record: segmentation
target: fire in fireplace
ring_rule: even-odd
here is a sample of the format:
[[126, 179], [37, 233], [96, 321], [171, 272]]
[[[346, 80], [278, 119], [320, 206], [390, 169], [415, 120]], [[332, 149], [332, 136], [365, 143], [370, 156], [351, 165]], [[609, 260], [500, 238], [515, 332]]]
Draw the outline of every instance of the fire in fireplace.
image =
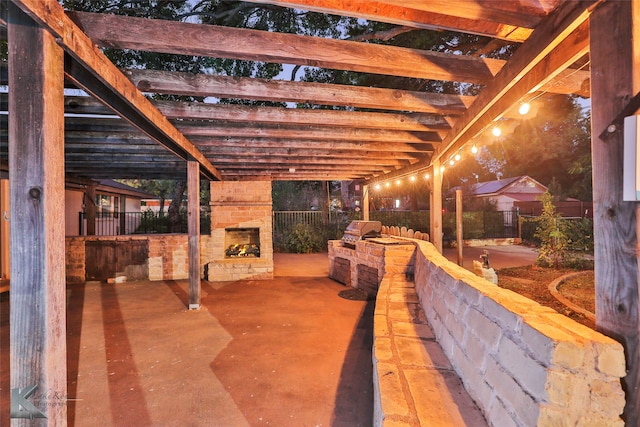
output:
[[225, 228], [225, 258], [244, 257], [260, 257], [260, 241], [259, 228]]

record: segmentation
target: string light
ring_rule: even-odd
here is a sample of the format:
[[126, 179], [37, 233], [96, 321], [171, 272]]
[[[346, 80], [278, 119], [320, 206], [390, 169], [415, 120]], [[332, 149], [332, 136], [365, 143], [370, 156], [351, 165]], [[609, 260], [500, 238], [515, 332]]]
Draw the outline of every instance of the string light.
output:
[[391, 183], [390, 185], [390, 182], [386, 182], [385, 185], [385, 187], [388, 187], [386, 188], [390, 187]]
[[380, 184], [376, 184], [375, 187], [376, 190], [380, 190], [381, 189], [381, 185]]
[[397, 180], [396, 181], [396, 185], [401, 185], [402, 181], [399, 179]]
[[428, 180], [430, 179], [430, 174], [428, 173], [426, 173], [424, 177], [427, 181]]
[[458, 161], [462, 158], [461, 157], [460, 153], [457, 153], [454, 158], [456, 160], [454, 161]]
[[525, 115], [529, 113], [530, 109], [530, 104], [527, 102], [525, 102], [521, 104], [518, 111], [520, 115]]
[[411, 175], [413, 176], [409, 176], [411, 177], [409, 178], [411, 182], [415, 182], [416, 181], [416, 177], [415, 175]]
[[477, 148], [476, 144], [473, 144], [471, 150], [472, 153], [475, 154], [478, 152], [478, 148]]
[[496, 137], [497, 137], [501, 136], [502, 132], [500, 128], [496, 126], [492, 130], [492, 134]]

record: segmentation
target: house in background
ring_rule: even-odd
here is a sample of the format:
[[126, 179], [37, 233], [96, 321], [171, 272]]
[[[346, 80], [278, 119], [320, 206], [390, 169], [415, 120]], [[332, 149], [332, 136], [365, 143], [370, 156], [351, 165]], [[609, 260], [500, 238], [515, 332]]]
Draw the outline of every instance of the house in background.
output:
[[141, 203], [142, 199], [151, 199], [156, 197], [150, 194], [112, 180], [99, 180], [95, 188], [95, 199], [87, 197], [87, 185], [83, 183], [71, 182], [67, 181], [65, 188], [65, 236], [87, 235], [86, 208], [87, 203], [95, 203], [96, 211], [96, 218], [95, 235], [116, 235], [133, 233], [140, 222]]
[[[86, 235], [87, 228], [85, 210], [87, 203], [94, 203], [96, 207], [96, 235], [104, 235], [127, 234], [132, 233], [140, 222], [141, 200], [155, 197], [132, 187], [111, 180], [101, 180], [96, 183], [95, 190], [95, 200], [87, 199], [87, 182], [66, 181], [65, 186], [65, 236], [71, 236]], [[8, 290], [8, 283], [10, 276], [9, 242], [10, 238], [9, 193], [8, 174], [0, 169], [0, 292]]]
[[[518, 202], [533, 202], [539, 200], [541, 195], [547, 191], [547, 187], [532, 178], [528, 176], [516, 176], [518, 177], [507, 178], [491, 181], [478, 183], [471, 185], [469, 193], [465, 196], [494, 202], [498, 211], [509, 211], [515, 209]], [[461, 189], [459, 186], [451, 190]]]

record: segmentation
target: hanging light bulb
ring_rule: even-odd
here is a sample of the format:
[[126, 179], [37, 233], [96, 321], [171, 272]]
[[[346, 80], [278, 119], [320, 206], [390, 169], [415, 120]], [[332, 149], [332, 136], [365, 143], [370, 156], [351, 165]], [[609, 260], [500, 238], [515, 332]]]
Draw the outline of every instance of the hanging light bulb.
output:
[[402, 181], [399, 179], [397, 180], [396, 181], [396, 185], [401, 185]]
[[492, 130], [492, 134], [496, 137], [497, 137], [501, 136], [502, 132], [500, 128], [496, 126]]
[[478, 152], [478, 149], [476, 145], [474, 144], [473, 143], [471, 150], [472, 153], [475, 154]]
[[376, 184], [375, 187], [376, 190], [380, 190], [381, 186], [380, 184]]
[[461, 158], [460, 152], [459, 154], [458, 152], [455, 156], [455, 161], [459, 161]]
[[440, 168], [440, 172], [443, 173], [445, 171], [445, 167], [443, 164]]
[[452, 157], [449, 161], [449, 163], [452, 167], [455, 163], [455, 162], [453, 158]]
[[411, 182], [415, 182], [416, 181], [416, 177], [415, 175], [411, 175], [413, 176], [409, 176], [411, 177], [409, 178]]
[[529, 113], [530, 109], [530, 104], [527, 102], [525, 102], [521, 104], [518, 111], [520, 115], [525, 115]]
[[424, 177], [427, 181], [428, 180], [430, 179], [430, 174], [428, 173], [426, 173]]
[[386, 182], [385, 185], [385, 187], [388, 187], [386, 188], [390, 187], [390, 182]]

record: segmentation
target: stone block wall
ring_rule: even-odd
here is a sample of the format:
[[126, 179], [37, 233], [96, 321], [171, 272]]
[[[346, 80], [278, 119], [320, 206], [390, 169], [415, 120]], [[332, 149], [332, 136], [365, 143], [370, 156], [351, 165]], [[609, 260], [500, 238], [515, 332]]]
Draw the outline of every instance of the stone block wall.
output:
[[496, 286], [445, 259], [430, 243], [415, 241], [418, 248], [415, 263], [415, 286], [421, 305], [437, 339], [468, 392], [478, 405], [492, 426], [557, 426], [580, 425], [624, 426], [620, 416], [626, 403], [620, 380], [626, 373], [624, 351], [619, 343], [554, 311], [511, 291]]
[[378, 244], [368, 240], [363, 240], [356, 242], [356, 248], [352, 249], [342, 246], [341, 240], [332, 240], [328, 242], [328, 252], [330, 277], [337, 267], [335, 259], [340, 258], [350, 260], [350, 283], [347, 285], [357, 288], [359, 281], [359, 271], [358, 266], [363, 265], [377, 270], [378, 274], [377, 284], [381, 282], [385, 274], [398, 274], [413, 275], [414, 266], [415, 248], [411, 243], [407, 244], [389, 245]]
[[[160, 235], [135, 235], [135, 241], [144, 240], [148, 242], [149, 251], [148, 268], [149, 280], [173, 280], [188, 279], [188, 236], [183, 234], [164, 234]], [[103, 240], [124, 241], [131, 240], [132, 236], [80, 236], [76, 237], [66, 237], [65, 242], [66, 264], [66, 283], [83, 283], [86, 277], [85, 242], [93, 240]], [[212, 236], [200, 236], [200, 255], [201, 277], [203, 277], [205, 264], [211, 258]]]
[[[210, 182], [211, 194], [211, 244], [209, 248], [206, 261], [208, 273], [206, 279], [213, 281], [227, 281], [245, 279], [264, 280], [273, 278], [272, 195], [271, 181], [253, 181], [249, 182], [229, 181]], [[225, 258], [225, 228], [258, 228], [260, 235], [260, 257], [237, 258]]]
[[86, 273], [85, 264], [85, 245], [86, 237], [66, 237], [65, 243], [66, 282], [72, 284], [82, 283], [85, 282]]

